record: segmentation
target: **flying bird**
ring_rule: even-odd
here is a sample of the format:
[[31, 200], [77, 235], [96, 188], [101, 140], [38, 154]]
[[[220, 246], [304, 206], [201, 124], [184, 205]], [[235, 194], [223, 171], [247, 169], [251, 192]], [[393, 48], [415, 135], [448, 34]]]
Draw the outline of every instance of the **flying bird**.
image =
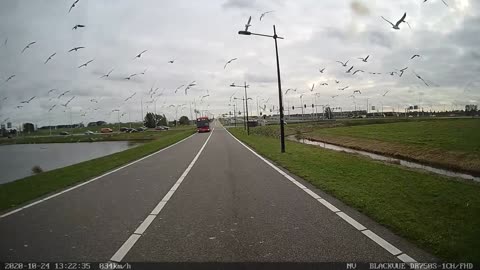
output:
[[340, 61], [335, 61], [339, 63], [344, 67], [346, 67], [349, 61], [348, 59], [345, 63], [344, 63]]
[[76, 97], [74, 96], [68, 100], [65, 104], [61, 104], [62, 106], [67, 107], [70, 102]]
[[48, 57], [44, 63], [45, 65], [49, 60], [53, 59], [51, 58], [57, 54], [55, 53], [54, 53]]
[[353, 72], [353, 76], [354, 75], [358, 72], [365, 72], [362, 70], [357, 70]]
[[403, 21], [404, 23], [404, 21], [406, 17], [406, 11], [399, 21], [398, 20], [396, 24], [394, 24], [386, 19], [382, 16], [380, 17], [386, 21], [391, 24], [393, 29], [398, 30], [400, 29], [399, 26]]
[[36, 96], [31, 97], [29, 100], [25, 101], [21, 101], [21, 103], [26, 104], [27, 104], [34, 99], [35, 99]]
[[[443, 4], [448, 7], [448, 4], [444, 1], [446, 0], [442, 0]], [[428, 1], [426, 0], [423, 1], [424, 3]]]
[[101, 76], [100, 78], [106, 77], [110, 77], [109, 76], [113, 71], [115, 69], [111, 69], [108, 73]]
[[324, 86], [328, 86], [328, 83], [322, 83], [319, 85]]
[[313, 91], [314, 90], [315, 84], [313, 84], [310, 90], [311, 91]]
[[59, 98], [70, 92], [71, 91], [66, 91], [62, 93], [57, 97]]
[[187, 95], [187, 92], [190, 88], [190, 86], [187, 86], [184, 90], [185, 95]]
[[94, 61], [94, 59], [93, 59], [91, 60], [90, 60], [87, 62], [79, 66], [78, 68], [80, 68], [84, 66], [86, 67], [88, 64]]
[[192, 87], [196, 85], [196, 81], [193, 81], [187, 86]]
[[84, 47], [75, 47], [71, 49], [67, 52], [78, 51], [80, 49], [86, 48]]
[[335, 95], [331, 96], [331, 98], [334, 98], [340, 96], [338, 95]]
[[337, 89], [342, 91], [348, 88], [350, 87], [348, 86], [346, 86], [342, 88]]
[[50, 89], [47, 94], [49, 95], [50, 93], [57, 90], [58, 89]]
[[248, 28], [252, 25], [250, 24], [251, 22], [251, 15], [248, 20], [246, 25], [245, 26], [245, 31], [248, 31]]
[[16, 76], [17, 75], [12, 75], [8, 77], [5, 82], [7, 82]]
[[56, 104], [54, 104], [49, 110], [49, 112], [53, 110], [56, 106]]
[[292, 91], [296, 92], [297, 90], [298, 89], [294, 89], [290, 88], [286, 90], [285, 95], [290, 91]]
[[319, 69], [319, 72], [322, 73], [324, 72], [325, 68], [321, 69]]
[[237, 58], [233, 58], [231, 59], [225, 63], [224, 68], [225, 69], [227, 65], [231, 63], [233, 61], [237, 60]]
[[341, 82], [339, 80], [335, 80], [335, 81], [337, 84]]
[[8, 38], [6, 38], [4, 42], [4, 46], [6, 46], [8, 41]]
[[412, 71], [418, 79], [422, 80], [423, 83], [427, 86], [429, 86], [425, 80], [419, 75], [416, 73]]
[[174, 60], [170, 60], [167, 62], [173, 64], [174, 62]]
[[400, 69], [400, 72], [399, 77], [402, 77], [403, 74], [406, 69], [408, 69], [408, 67], [404, 67], [406, 68]]
[[388, 89], [382, 96], [385, 96], [389, 91]]
[[90, 102], [98, 103], [99, 102], [95, 99], [91, 99]]
[[369, 57], [369, 55], [368, 55], [364, 58], [359, 57], [361, 58], [357, 58], [361, 60], [364, 62], [368, 62], [367, 61]]
[[77, 30], [77, 28], [83, 28], [86, 26], [81, 24], [77, 24], [71, 29], [73, 30]]
[[269, 13], [274, 12], [272, 9], [271, 11], [269, 11], [262, 13], [260, 17], [260, 22], [264, 16]]
[[23, 107], [24, 106], [18, 105], [20, 106], [16, 106], [17, 109], [19, 109]]
[[71, 6], [69, 10], [69, 14], [70, 12], [76, 5], [79, 1], [80, 0], [75, 0], [75, 1]]
[[204, 100], [202, 99], [211, 95], [205, 95], [201, 97], [201, 100]]
[[132, 98], [136, 95], [136, 92], [129, 97], [124, 100], [125, 102]]
[[392, 76], [395, 74], [397, 74], [397, 72], [393, 71], [388, 73]]
[[176, 88], [175, 92], [176, 94], [178, 90], [184, 86], [186, 85], [181, 85]]
[[361, 91], [359, 90], [355, 90], [354, 89], [353, 94], [357, 93], [361, 94]]
[[134, 59], [136, 58], [140, 58], [141, 57], [143, 53], [147, 52], [147, 50], [145, 50], [140, 53], [136, 55]]
[[414, 59], [416, 57], [420, 57], [420, 55], [419, 54], [415, 54], [409, 59]]
[[145, 74], [147, 70], [146, 68], [144, 71], [139, 74], [144, 75], [145, 75]]
[[32, 42], [31, 42], [27, 45], [25, 46], [21, 52], [22, 54], [27, 48], [31, 48], [29, 47], [37, 42], [34, 41]]
[[354, 67], [355, 66], [351, 66], [346, 72], [346, 73], [350, 73]]
[[129, 80], [133, 77], [139, 75], [135, 73], [133, 74], [132, 74], [124, 79]]

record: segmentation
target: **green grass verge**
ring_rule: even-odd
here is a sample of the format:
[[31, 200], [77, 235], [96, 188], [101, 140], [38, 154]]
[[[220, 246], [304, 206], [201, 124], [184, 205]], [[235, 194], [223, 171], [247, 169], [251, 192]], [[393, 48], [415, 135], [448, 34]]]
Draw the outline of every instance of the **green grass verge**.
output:
[[320, 136], [324, 135], [335, 136], [344, 136], [371, 139], [404, 144], [409, 145], [423, 146], [431, 148], [437, 148], [451, 151], [472, 152], [480, 152], [480, 141], [479, 137], [480, 131], [480, 119], [448, 119], [439, 121], [422, 121], [380, 124], [330, 128], [321, 128], [315, 129], [308, 134]]
[[480, 262], [480, 185], [475, 183], [459, 181], [427, 173], [404, 169], [397, 165], [383, 163], [370, 160], [364, 157], [322, 149], [290, 141], [286, 142], [286, 153], [280, 154], [278, 139], [266, 136], [254, 135], [247, 136], [243, 130], [232, 128], [231, 133], [252, 147], [260, 154], [332, 195], [369, 216], [381, 224], [444, 260]]
[[0, 211], [8, 209], [25, 203], [39, 197], [65, 188], [87, 180], [125, 164], [152, 153], [181, 140], [194, 133], [195, 129], [161, 132], [162, 136], [151, 142], [121, 152], [69, 166], [62, 168], [49, 171], [0, 185]]

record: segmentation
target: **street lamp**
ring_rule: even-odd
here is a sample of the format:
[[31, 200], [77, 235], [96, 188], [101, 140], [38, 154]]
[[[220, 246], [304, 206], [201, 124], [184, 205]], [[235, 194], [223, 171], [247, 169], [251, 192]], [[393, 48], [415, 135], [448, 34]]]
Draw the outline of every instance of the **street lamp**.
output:
[[251, 32], [246, 30], [244, 31], [239, 31], [238, 34], [243, 35], [253, 35], [266, 37], [273, 38], [275, 43], [276, 58], [277, 70], [278, 90], [279, 94], [279, 104], [280, 124], [281, 146], [281, 152], [284, 153], [285, 151], [284, 118], [284, 111], [282, 97], [281, 82], [280, 73], [280, 69], [278, 51], [277, 39], [283, 39], [283, 37], [281, 37], [277, 36], [276, 31], [275, 25], [273, 25], [273, 36], [269, 35], [260, 34], [254, 33]]
[[[244, 88], [244, 96], [246, 112], [246, 125], [247, 135], [249, 135], [249, 128], [248, 121], [249, 123], [248, 106], [248, 100], [250, 99], [252, 99], [247, 97], [247, 88], [250, 86], [246, 84], [246, 82], [245, 81], [243, 86], [238, 86], [233, 83], [229, 86], [232, 87], [240, 87]], [[244, 116], [245, 118], [245, 113]]]

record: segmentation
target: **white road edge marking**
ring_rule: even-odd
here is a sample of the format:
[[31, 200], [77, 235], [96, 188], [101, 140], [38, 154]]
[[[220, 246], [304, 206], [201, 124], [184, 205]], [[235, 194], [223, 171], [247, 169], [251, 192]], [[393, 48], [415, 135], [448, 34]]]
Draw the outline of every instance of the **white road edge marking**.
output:
[[[274, 165], [234, 136], [226, 129], [225, 129], [233, 138], [256, 156], [279, 173], [312, 197], [316, 198], [318, 202], [322, 204], [330, 210], [335, 213], [351, 225], [368, 237], [374, 242], [390, 253], [397, 257], [400, 260], [404, 262], [417, 262], [415, 260], [376, 234], [369, 230], [367, 228], [357, 221], [341, 211], [330, 203], [324, 199], [323, 199], [315, 193], [300, 183], [292, 177]], [[312, 195], [315, 194], [316, 196]]]
[[108, 172], [87, 181], [78, 184], [74, 186], [69, 188], [53, 194], [49, 196], [33, 202], [31, 203], [0, 215], [0, 219], [8, 216], [35, 205], [53, 198], [70, 191], [92, 182], [111, 174], [150, 157], [155, 155], [176, 145], [190, 138], [196, 134], [195, 133], [173, 144], [161, 149], [160, 150], [127, 164]]
[[155, 208], [151, 212], [140, 225], [135, 231], [127, 240], [117, 251], [111, 258], [110, 261], [115, 262], [121, 262], [122, 260], [134, 245], [138, 239], [142, 236], [145, 231], [154, 220], [175, 192], [179, 186], [183, 181], [198, 159], [200, 155], [203, 151], [213, 133], [213, 129], [212, 131], [203, 145], [189, 165], [176, 182], [172, 187], [166, 194]]

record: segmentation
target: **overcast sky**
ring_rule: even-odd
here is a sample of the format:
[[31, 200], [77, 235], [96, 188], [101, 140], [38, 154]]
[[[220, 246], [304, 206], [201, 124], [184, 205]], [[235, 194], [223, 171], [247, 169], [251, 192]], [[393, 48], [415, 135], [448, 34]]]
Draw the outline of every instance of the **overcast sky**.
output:
[[[296, 89], [284, 96], [285, 106], [300, 106], [300, 94], [304, 103], [327, 105], [348, 110], [366, 108], [367, 97], [370, 105], [384, 106], [384, 110], [403, 110], [405, 106], [418, 104], [426, 109], [460, 108], [469, 103], [477, 104], [480, 99], [480, 0], [446, 0], [448, 8], [439, 0], [403, 0], [391, 1], [369, 0], [301, 0], [297, 1], [275, 0], [268, 1], [242, 0], [175, 1], [139, 0], [80, 0], [69, 13], [73, 0], [0, 1], [0, 122], [11, 121], [16, 125], [27, 121], [40, 125], [70, 123], [70, 115], [74, 123], [101, 120], [116, 122], [119, 115], [111, 110], [119, 109], [123, 121], [140, 121], [142, 102], [144, 113], [156, 109], [148, 91], [158, 88], [155, 95], [157, 113], [164, 113], [172, 121], [178, 104], [177, 116], [190, 115], [190, 106], [219, 115], [232, 110], [230, 96], [243, 97], [242, 89], [229, 87], [232, 82], [240, 86], [245, 80], [249, 84], [250, 112], [257, 114], [257, 102], [269, 112], [272, 107], [278, 108], [278, 93], [273, 39], [237, 35], [251, 15], [251, 32], [272, 34], [273, 23], [284, 40], [278, 40], [283, 90]], [[394, 30], [381, 16], [396, 23], [406, 11], [408, 24], [400, 24], [400, 30]], [[193, 81], [197, 83], [185, 94], [183, 87], [175, 93], [175, 88]], [[351, 65], [366, 72], [353, 75], [345, 72]], [[402, 77], [386, 73], [408, 67]], [[87, 47], [76, 52], [66, 52], [77, 46]], [[260, 13], [274, 9], [260, 21]], [[370, 55], [367, 64], [357, 58]], [[335, 62], [349, 60], [347, 68]], [[23, 48], [32, 41], [37, 42], [21, 53]], [[99, 77], [114, 69], [108, 79]], [[124, 80], [131, 74], [142, 72], [146, 73]], [[53, 53], [57, 54], [45, 65], [46, 59]], [[71, 30], [78, 23], [87, 27]], [[416, 77], [413, 72], [421, 76], [429, 87]], [[81, 64], [93, 59], [86, 67], [78, 68]], [[238, 57], [225, 68], [225, 62]], [[134, 57], [144, 50], [148, 50], [139, 58]], [[354, 90], [361, 90], [361, 94], [352, 95]], [[74, 97], [67, 107], [61, 106]], [[410, 60], [415, 53], [421, 57]], [[58, 98], [65, 90], [70, 92]], [[20, 103], [34, 97], [29, 103]], [[343, 91], [337, 89], [350, 86]], [[298, 108], [290, 113], [300, 112]], [[325, 67], [323, 74], [318, 71]]]

